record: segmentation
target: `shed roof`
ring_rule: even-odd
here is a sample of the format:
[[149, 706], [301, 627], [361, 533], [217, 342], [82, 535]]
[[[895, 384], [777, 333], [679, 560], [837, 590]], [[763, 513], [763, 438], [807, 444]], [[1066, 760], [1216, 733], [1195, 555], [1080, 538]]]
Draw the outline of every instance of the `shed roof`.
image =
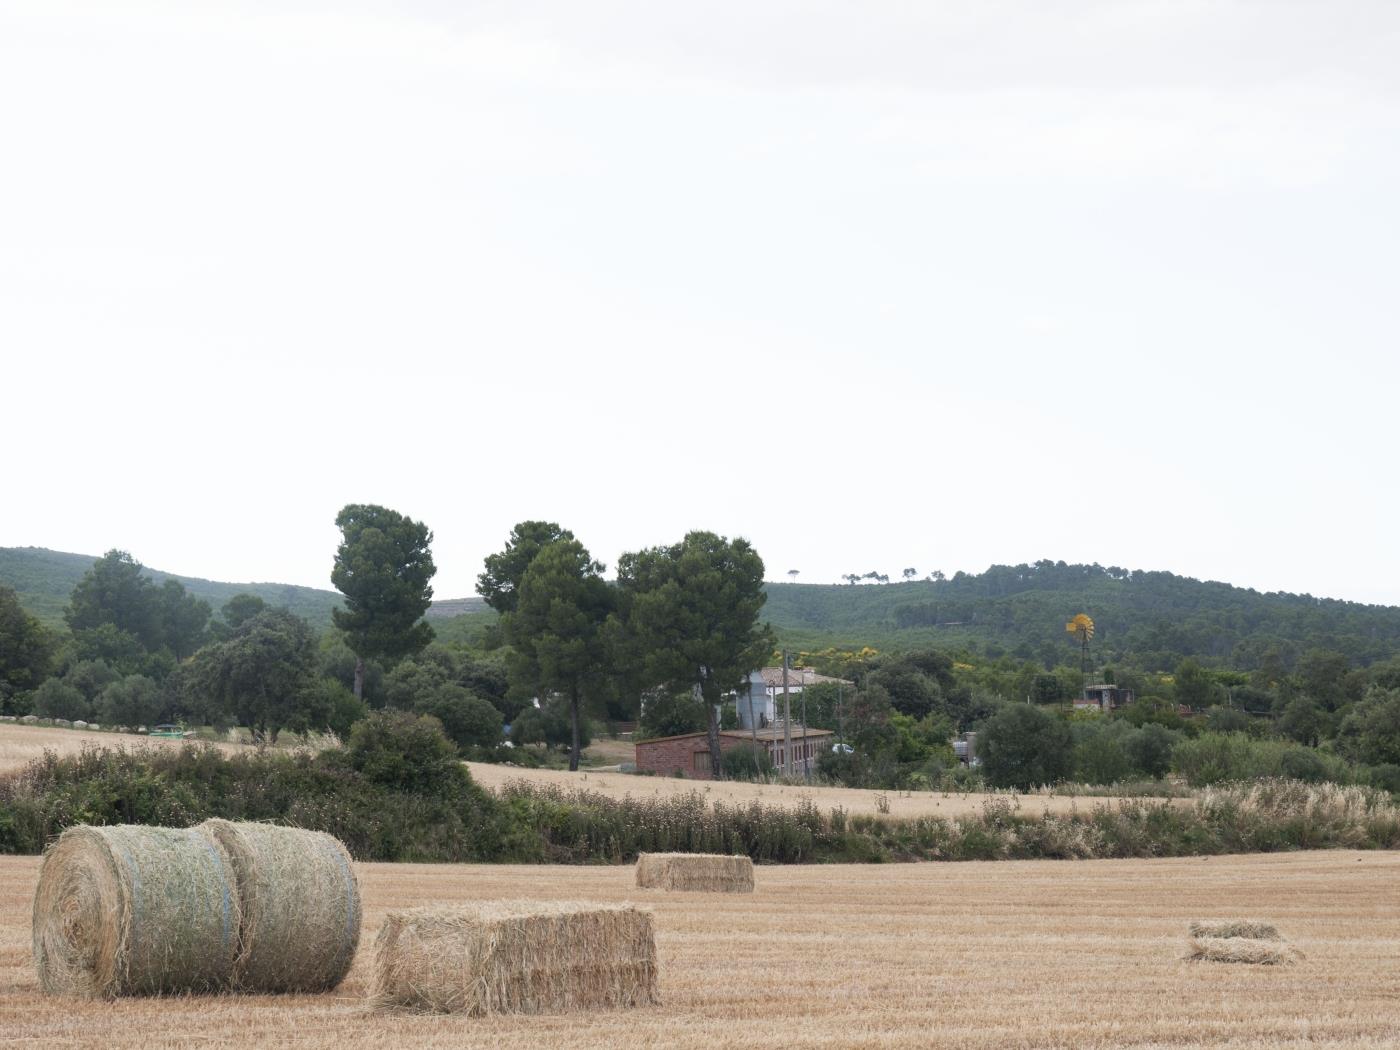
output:
[[[719, 735], [726, 738], [748, 740], [755, 736], [760, 740], [784, 740], [784, 730], [781, 726], [777, 727], [770, 726], [755, 731], [745, 730], [720, 730]], [[707, 734], [702, 731], [657, 738], [652, 738], [636, 741], [636, 746], [643, 746], [660, 742], [682, 740], [692, 738], [701, 743], [707, 739]], [[805, 735], [809, 738], [836, 735], [830, 729], [806, 728]], [[793, 725], [790, 730], [792, 740], [799, 740], [804, 734], [803, 726]]]

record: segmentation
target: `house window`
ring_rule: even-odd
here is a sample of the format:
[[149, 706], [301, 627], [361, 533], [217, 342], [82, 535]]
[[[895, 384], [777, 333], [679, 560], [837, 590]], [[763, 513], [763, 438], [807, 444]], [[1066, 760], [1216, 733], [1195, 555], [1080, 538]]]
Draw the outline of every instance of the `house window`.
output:
[[708, 751], [698, 751], [693, 753], [693, 772], [712, 772], [711, 757]]

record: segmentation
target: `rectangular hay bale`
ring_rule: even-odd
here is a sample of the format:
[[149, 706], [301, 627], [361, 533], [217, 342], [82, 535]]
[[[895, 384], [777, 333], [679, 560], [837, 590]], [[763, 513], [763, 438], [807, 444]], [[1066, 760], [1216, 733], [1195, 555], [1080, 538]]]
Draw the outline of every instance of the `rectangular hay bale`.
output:
[[687, 890], [705, 893], [753, 893], [753, 861], [744, 856], [730, 856], [720, 853], [643, 853], [637, 856], [637, 885], [647, 890]]
[[1188, 939], [1187, 961], [1200, 961], [1257, 965], [1290, 965], [1302, 956], [1300, 952], [1281, 941], [1239, 937], [1193, 937]]
[[652, 913], [631, 905], [525, 901], [503, 901], [436, 909], [413, 909], [388, 915], [376, 941], [372, 1000], [377, 1007], [480, 1016], [501, 1013], [539, 1014], [656, 1004], [657, 962]]

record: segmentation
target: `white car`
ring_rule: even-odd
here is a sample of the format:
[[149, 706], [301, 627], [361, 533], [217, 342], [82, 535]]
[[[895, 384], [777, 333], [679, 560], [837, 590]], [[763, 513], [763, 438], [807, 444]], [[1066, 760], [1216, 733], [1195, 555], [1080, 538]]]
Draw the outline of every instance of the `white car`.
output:
[[832, 746], [831, 750], [833, 754], [840, 754], [849, 755], [854, 753], [854, 748], [850, 745], [838, 743]]

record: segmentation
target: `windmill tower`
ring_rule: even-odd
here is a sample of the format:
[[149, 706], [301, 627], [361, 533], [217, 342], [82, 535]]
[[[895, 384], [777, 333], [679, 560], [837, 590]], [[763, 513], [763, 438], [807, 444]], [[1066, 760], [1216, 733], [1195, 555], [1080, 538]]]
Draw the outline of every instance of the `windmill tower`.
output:
[[1066, 624], [1066, 631], [1077, 639], [1080, 645], [1081, 653], [1081, 696], [1088, 686], [1089, 644], [1094, 635], [1094, 623], [1088, 615], [1081, 613], [1071, 618]]

